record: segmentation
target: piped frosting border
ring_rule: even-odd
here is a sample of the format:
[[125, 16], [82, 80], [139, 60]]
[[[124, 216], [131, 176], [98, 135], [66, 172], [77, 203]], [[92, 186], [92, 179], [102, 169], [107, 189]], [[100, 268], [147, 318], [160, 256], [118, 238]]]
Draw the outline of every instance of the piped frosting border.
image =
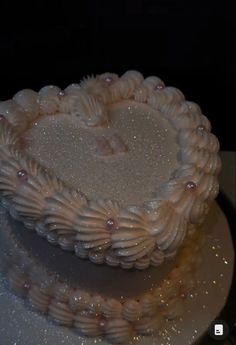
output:
[[166, 320], [173, 320], [178, 318], [184, 313], [186, 300], [194, 290], [196, 279], [195, 275], [202, 262], [201, 250], [204, 239], [204, 235], [201, 229], [191, 231], [185, 240], [176, 260], [175, 265], [163, 280], [149, 291], [145, 292], [137, 298], [107, 298], [98, 294], [92, 294], [75, 287], [69, 286], [65, 281], [61, 280], [57, 273], [49, 271], [47, 267], [43, 267], [35, 258], [31, 256], [15, 237], [14, 233], [10, 231], [6, 216], [1, 212], [1, 226], [4, 226], [8, 249], [1, 252], [1, 271], [3, 268], [9, 288], [19, 296], [26, 299], [34, 310], [49, 316], [53, 321], [62, 326], [73, 327], [78, 330], [83, 336], [94, 337], [104, 337], [109, 343], [122, 344], [140, 336], [156, 336], [161, 332]]
[[[110, 73], [84, 79], [80, 84], [73, 84], [62, 90], [55, 86], [46, 86], [39, 91], [23, 90], [19, 92], [10, 100], [0, 103], [0, 192], [2, 204], [6, 206], [13, 217], [23, 222], [27, 228], [35, 229], [39, 235], [44, 237], [52, 244], [58, 245], [65, 250], [73, 251], [81, 258], [87, 258], [98, 264], [105, 263], [112, 266], [120, 266], [125, 269], [134, 268], [141, 269], [162, 264], [166, 258], [173, 257], [182, 243], [191, 224], [199, 224], [204, 220], [210, 205], [217, 195], [219, 186], [217, 178], [221, 165], [218, 154], [219, 146], [217, 138], [210, 131], [212, 126], [195, 103], [186, 101], [182, 92], [173, 87], [166, 87], [159, 78], [152, 76], [145, 79], [139, 72], [129, 71], [120, 77]], [[162, 187], [157, 198], [142, 205], [121, 208], [115, 200], [88, 200], [82, 192], [70, 188], [25, 153], [21, 141], [22, 134], [38, 116], [49, 116], [58, 112], [68, 113], [68, 116], [77, 116], [80, 120], [81, 126], [103, 126], [108, 120], [106, 108], [109, 104], [128, 99], [147, 104], [158, 111], [175, 128], [180, 149], [179, 156], [179, 167]]]

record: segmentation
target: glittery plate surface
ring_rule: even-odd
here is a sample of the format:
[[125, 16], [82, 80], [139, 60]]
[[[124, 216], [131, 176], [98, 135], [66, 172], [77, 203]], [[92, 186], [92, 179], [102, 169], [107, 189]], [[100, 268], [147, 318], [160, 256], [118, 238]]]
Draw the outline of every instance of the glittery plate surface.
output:
[[[61, 179], [74, 188], [79, 188], [89, 199], [104, 198], [118, 201], [121, 205], [134, 204], [140, 204], [153, 198], [156, 194], [160, 185], [169, 179], [170, 175], [178, 166], [177, 156], [179, 148], [176, 142], [176, 132], [165, 118], [146, 104], [137, 104], [131, 100], [111, 105], [109, 109], [109, 115], [110, 121], [108, 127], [97, 127], [81, 128], [78, 117], [61, 114], [45, 117], [35, 122], [30, 130], [25, 134], [26, 144], [26, 151], [39, 162], [53, 172]], [[100, 138], [109, 138], [113, 135], [119, 137], [127, 148], [127, 152], [110, 155], [104, 157], [96, 154], [96, 141]]]
[[[157, 338], [143, 337], [133, 340], [132, 344], [145, 345], [175, 345], [184, 344], [188, 345], [192, 344], [207, 330], [208, 326], [219, 313], [225, 304], [231, 284], [233, 270], [234, 254], [230, 233], [227, 222], [224, 215], [218, 206], [215, 203], [205, 223], [206, 234], [206, 238], [203, 250], [203, 257], [204, 263], [198, 273], [196, 290], [186, 301], [186, 309], [184, 314], [180, 320], [166, 322], [159, 337]], [[104, 340], [83, 338], [72, 330], [60, 327], [54, 324], [48, 319], [41, 315], [31, 311], [26, 303], [19, 298], [8, 292], [3, 276], [0, 281], [0, 345], [46, 345], [50, 344], [63, 345], [77, 345], [108, 344]]]

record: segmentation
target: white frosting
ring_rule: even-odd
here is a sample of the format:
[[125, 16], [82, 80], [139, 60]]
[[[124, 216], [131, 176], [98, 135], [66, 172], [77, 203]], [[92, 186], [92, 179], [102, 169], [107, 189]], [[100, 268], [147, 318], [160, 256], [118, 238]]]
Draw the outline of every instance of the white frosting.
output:
[[9, 121], [3, 120], [2, 119], [3, 123], [1, 124], [0, 135], [0, 148], [1, 150], [4, 149], [5, 145], [12, 145], [17, 146], [19, 143], [20, 142], [19, 137], [17, 133], [8, 122]]
[[40, 106], [40, 110], [42, 114], [50, 115], [55, 113], [58, 111], [59, 107], [59, 94], [61, 90], [61, 89], [56, 86], [55, 86], [49, 85], [51, 86], [46, 86], [42, 88], [39, 92], [38, 97], [38, 101]]
[[89, 127], [98, 126], [108, 123], [108, 118], [107, 111], [102, 103], [97, 100], [93, 95], [90, 95], [85, 92], [81, 91], [78, 91], [73, 103], [73, 107], [71, 111], [71, 114], [77, 116], [81, 119], [82, 124]]
[[47, 228], [51, 231], [55, 231], [61, 235], [70, 235], [75, 233], [75, 230], [73, 228], [75, 220], [78, 214], [78, 210], [87, 204], [86, 198], [78, 191], [68, 189], [64, 189], [60, 192], [58, 192], [47, 198], [46, 202], [46, 206], [45, 206], [43, 211], [44, 219], [44, 223]]
[[[17, 187], [16, 194], [14, 197], [14, 203], [16, 211], [22, 216], [34, 220], [40, 220], [42, 216], [42, 212], [46, 205], [46, 200], [44, 199], [54, 194], [57, 190], [62, 190], [63, 186], [62, 182], [55, 177], [56, 176], [51, 176], [38, 169], [36, 177], [34, 176], [29, 176], [27, 182], [28, 183], [19, 183]], [[29, 168], [25, 170], [29, 173]]]
[[53, 319], [54, 321], [60, 325], [65, 326], [72, 326], [72, 324], [74, 320], [74, 315], [66, 303], [64, 303], [60, 302], [55, 299], [50, 303], [48, 310], [49, 308], [49, 314]]
[[9, 122], [14, 128], [17, 132], [21, 132], [25, 130], [27, 126], [27, 114], [21, 106], [13, 100], [8, 100], [6, 101], [0, 102], [0, 114], [4, 115]]
[[43, 313], [45, 313], [48, 311], [48, 307], [50, 303], [51, 299], [51, 297], [44, 293], [37, 285], [33, 285], [29, 291], [29, 295], [28, 296], [30, 304], [31, 302], [32, 307], [39, 311]]
[[125, 321], [127, 320], [117, 318], [106, 322], [105, 335], [108, 341], [110, 342], [119, 344], [127, 342], [131, 337], [133, 333], [133, 331], [132, 327], [129, 322]]
[[88, 206], [85, 207], [79, 211], [79, 215], [77, 219], [76, 218], [75, 228], [77, 232], [76, 239], [80, 241], [85, 249], [89, 249], [93, 248], [101, 250], [111, 247], [111, 233], [107, 225], [106, 221], [113, 218], [115, 223], [117, 218], [119, 208], [118, 204], [109, 200], [101, 200], [101, 199], [96, 202], [89, 202]]
[[79, 314], [75, 315], [75, 319], [74, 323], [75, 327], [79, 328], [83, 335], [93, 337], [98, 336], [102, 334], [102, 332], [99, 328], [99, 318], [95, 318], [91, 316], [85, 314], [77, 313]]
[[30, 120], [34, 120], [36, 118], [40, 115], [40, 106], [38, 102], [38, 93], [32, 90], [28, 89], [25, 89], [18, 92], [14, 95], [13, 100], [16, 102], [23, 108], [27, 115]]

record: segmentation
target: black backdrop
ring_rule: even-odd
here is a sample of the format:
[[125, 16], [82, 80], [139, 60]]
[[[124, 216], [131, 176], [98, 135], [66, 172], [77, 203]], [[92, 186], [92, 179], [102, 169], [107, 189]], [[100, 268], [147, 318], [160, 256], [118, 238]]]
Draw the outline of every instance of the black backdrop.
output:
[[176, 86], [184, 92], [187, 98], [200, 104], [203, 111], [211, 120], [214, 133], [219, 137], [222, 149], [229, 150], [236, 149], [234, 136], [235, 98], [236, 61], [235, 56], [235, 32], [233, 2], [227, 1], [217, 2], [155, 0], [105, 1], [91, 0], [72, 2], [62, 0], [55, 3], [35, 0], [30, 2], [21, 1], [16, 3], [9, 1], [1, 1], [0, 12], [0, 101], [12, 97], [14, 93], [23, 88], [32, 88], [36, 90], [47, 84], [55, 84], [63, 88], [70, 83], [79, 81], [84, 75], [108, 71], [122, 73], [129, 69], [137, 69], [145, 75], [156, 75], [162, 78], [166, 84]]

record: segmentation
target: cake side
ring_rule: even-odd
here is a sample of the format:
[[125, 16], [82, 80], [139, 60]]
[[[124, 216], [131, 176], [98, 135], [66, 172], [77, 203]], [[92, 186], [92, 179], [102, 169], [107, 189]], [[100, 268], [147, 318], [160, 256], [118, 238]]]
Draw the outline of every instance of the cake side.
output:
[[[24, 90], [15, 95], [13, 100], [0, 103], [1, 122], [0, 127], [0, 185], [1, 201], [9, 210], [12, 216], [22, 221], [29, 228], [35, 228], [39, 235], [46, 237], [49, 242], [60, 245], [63, 249], [73, 251], [81, 258], [87, 258], [96, 263], [105, 263], [114, 266], [143, 269], [151, 265], [158, 266], [167, 258], [174, 256], [184, 240], [190, 225], [202, 223], [211, 204], [218, 192], [217, 175], [220, 169], [220, 161], [218, 155], [219, 145], [215, 136], [210, 133], [210, 123], [195, 103], [185, 101], [183, 94], [175, 88], [165, 87], [162, 81], [156, 77], [144, 78], [139, 72], [129, 71], [120, 78], [112, 73], [86, 79], [78, 85], [71, 85], [64, 92], [56, 87], [44, 87], [39, 93], [29, 90]], [[48, 116], [61, 112], [78, 117], [81, 125], [85, 128], [106, 126], [109, 121], [107, 109], [109, 104], [131, 99], [137, 104], [145, 103], [161, 114], [176, 130], [179, 149], [179, 166], [158, 192], [158, 196], [140, 205], [121, 207], [116, 200], [90, 200], [80, 191], [71, 189], [54, 174], [51, 174], [37, 162], [26, 154], [20, 141], [23, 135], [35, 119], [42, 116]], [[107, 152], [107, 146], [100, 143], [100, 154]], [[115, 142], [116, 151], [122, 145]]]
[[[23, 231], [22, 236], [18, 236], [18, 224], [11, 220], [0, 210], [2, 216], [0, 224], [1, 228], [0, 238], [1, 248], [0, 255], [1, 263], [0, 267], [2, 271], [5, 262], [5, 275], [10, 288], [18, 295], [27, 299], [34, 310], [49, 315], [53, 321], [63, 326], [74, 327], [85, 336], [96, 337], [103, 336], [111, 343], [125, 343], [138, 335], [153, 335], [158, 334], [164, 324], [165, 320], [172, 320], [181, 316], [184, 311], [184, 302], [194, 288], [195, 282], [195, 273], [201, 262], [202, 230], [190, 233], [173, 265], [164, 276], [160, 278], [156, 285], [150, 284], [149, 288], [144, 289], [138, 296], [130, 296], [110, 297], [104, 289], [103, 294], [97, 291], [92, 292], [70, 283], [61, 276], [61, 270], [51, 270], [51, 265], [45, 265], [44, 259], [39, 246], [32, 248], [34, 256], [30, 254], [30, 250], [32, 234]], [[44, 250], [45, 255], [51, 256], [51, 261], [56, 260], [62, 255], [69, 265], [73, 257], [56, 249], [51, 254], [50, 247], [48, 250]], [[120, 274], [134, 274], [136, 271], [128, 272], [120, 269]], [[79, 278], [85, 281], [88, 276], [84, 275]], [[116, 275], [117, 269], [106, 267], [113, 270]], [[100, 267], [94, 266], [96, 270], [101, 271]], [[144, 275], [146, 271], [140, 272]], [[158, 268], [154, 268], [158, 272]], [[147, 279], [149, 274], [147, 271]]]

